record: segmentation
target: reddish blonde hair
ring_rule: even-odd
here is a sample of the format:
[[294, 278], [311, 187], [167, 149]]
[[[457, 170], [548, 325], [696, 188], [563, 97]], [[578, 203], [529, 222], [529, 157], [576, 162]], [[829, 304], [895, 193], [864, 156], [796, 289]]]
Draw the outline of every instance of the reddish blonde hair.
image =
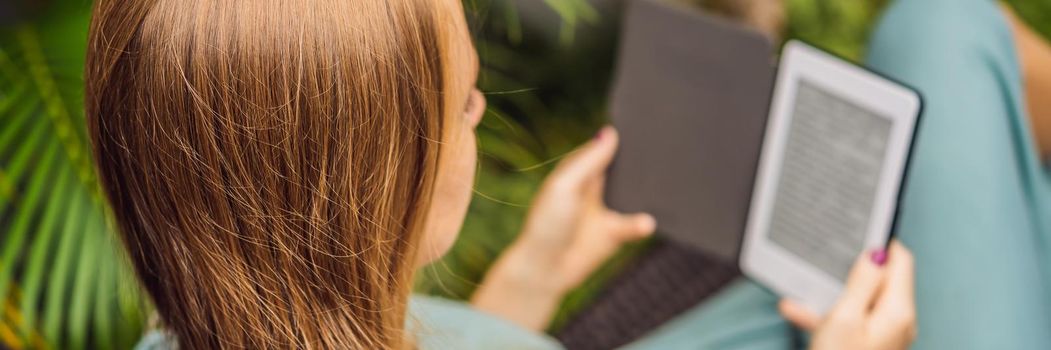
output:
[[397, 348], [405, 346], [404, 316], [414, 265], [415, 247], [422, 231], [436, 173], [442, 128], [445, 47], [440, 9], [430, 0], [203, 1], [199, 0], [97, 0], [95, 5], [86, 68], [86, 112], [100, 177], [140, 280], [182, 348]]

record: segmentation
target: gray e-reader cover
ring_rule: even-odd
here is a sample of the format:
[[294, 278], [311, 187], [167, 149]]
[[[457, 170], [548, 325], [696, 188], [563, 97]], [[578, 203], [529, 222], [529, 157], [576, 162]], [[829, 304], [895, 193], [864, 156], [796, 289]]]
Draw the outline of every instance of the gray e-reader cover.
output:
[[613, 209], [626, 212], [647, 212], [654, 215], [658, 223], [658, 234], [727, 260], [736, 260], [745, 227], [775, 73], [772, 44], [760, 34], [724, 19], [704, 14], [696, 10], [656, 0], [629, 0], [619, 52], [616, 75], [610, 105], [612, 123], [620, 133], [620, 146], [607, 178], [606, 203]]

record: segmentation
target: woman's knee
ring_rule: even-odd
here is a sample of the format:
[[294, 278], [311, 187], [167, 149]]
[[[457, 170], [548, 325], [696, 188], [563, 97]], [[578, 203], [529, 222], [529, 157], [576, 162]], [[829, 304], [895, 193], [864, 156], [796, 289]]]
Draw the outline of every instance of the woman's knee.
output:
[[1012, 39], [1008, 23], [994, 1], [990, 0], [897, 0], [890, 4], [883, 14], [870, 40], [867, 63], [876, 70], [907, 82], [927, 76], [937, 76], [941, 73], [952, 75], [980, 69], [988, 69], [988, 64], [1015, 64], [1009, 60], [1013, 55]]

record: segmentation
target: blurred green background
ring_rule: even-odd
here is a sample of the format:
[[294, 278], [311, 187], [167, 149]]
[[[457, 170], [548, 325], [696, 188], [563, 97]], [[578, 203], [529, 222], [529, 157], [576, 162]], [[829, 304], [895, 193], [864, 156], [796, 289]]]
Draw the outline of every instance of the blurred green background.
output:
[[[0, 348], [129, 348], [138, 340], [150, 315], [149, 303], [138, 290], [113, 232], [114, 228], [93, 172], [83, 118], [83, 62], [90, 11], [89, 0], [25, 1], [16, 19], [13, 5], [0, 3]], [[515, 236], [534, 190], [559, 157], [590, 137], [604, 121], [607, 88], [614, 63], [620, 1], [552, 0], [464, 0], [484, 65], [480, 83], [491, 104], [478, 132], [480, 168], [473, 202], [461, 238], [447, 257], [421, 272], [417, 287], [420, 292], [467, 299], [491, 262]], [[866, 38], [886, 0], [862, 1], [822, 0], [785, 0], [785, 37], [803, 39], [855, 60], [863, 55]], [[587, 302], [606, 280], [646, 244], [633, 244], [568, 298], [554, 328]], [[1045, 36], [1051, 34], [1051, 0], [1010, 0], [1020, 15]], [[678, 0], [732, 15], [735, 0]]]

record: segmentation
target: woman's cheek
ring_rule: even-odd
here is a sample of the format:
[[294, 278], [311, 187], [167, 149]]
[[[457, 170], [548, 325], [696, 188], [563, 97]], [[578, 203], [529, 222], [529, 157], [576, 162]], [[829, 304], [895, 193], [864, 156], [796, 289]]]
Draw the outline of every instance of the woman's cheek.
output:
[[438, 177], [436, 181], [428, 219], [428, 228], [421, 240], [422, 244], [418, 259], [417, 265], [422, 266], [440, 258], [451, 248], [457, 238], [468, 210], [473, 191], [475, 171], [477, 163], [477, 150], [472, 126], [459, 131], [459, 135], [454, 135], [441, 152]]

